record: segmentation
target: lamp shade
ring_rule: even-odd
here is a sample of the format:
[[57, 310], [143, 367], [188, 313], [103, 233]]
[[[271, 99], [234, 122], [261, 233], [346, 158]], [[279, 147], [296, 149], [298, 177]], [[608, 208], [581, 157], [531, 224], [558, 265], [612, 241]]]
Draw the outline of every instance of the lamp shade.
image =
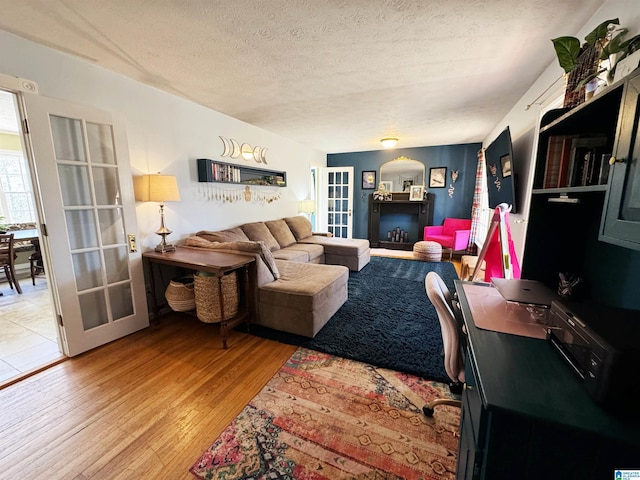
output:
[[299, 213], [304, 213], [308, 214], [315, 213], [316, 209], [315, 208], [315, 201], [313, 200], [304, 200], [299, 202], [298, 203], [298, 209]]
[[136, 200], [145, 202], [150, 201], [158, 202], [179, 201], [180, 197], [176, 178], [175, 176], [155, 174], [153, 175], [144, 175], [136, 177], [134, 185]]

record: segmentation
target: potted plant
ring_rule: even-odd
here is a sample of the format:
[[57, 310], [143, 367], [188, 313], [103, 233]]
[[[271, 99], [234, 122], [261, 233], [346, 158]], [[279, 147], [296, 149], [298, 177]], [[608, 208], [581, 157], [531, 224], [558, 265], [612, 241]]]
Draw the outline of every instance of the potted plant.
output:
[[566, 36], [556, 38], [552, 40], [559, 64], [568, 75], [579, 66], [579, 56], [585, 47], [595, 47], [599, 53], [599, 65], [595, 72], [589, 74], [578, 83], [576, 90], [598, 77], [608, 84], [612, 83], [617, 63], [640, 46], [640, 34], [627, 40], [623, 40], [629, 29], [619, 27], [619, 19], [615, 18], [601, 23], [591, 32], [586, 36], [584, 46], [576, 37]]

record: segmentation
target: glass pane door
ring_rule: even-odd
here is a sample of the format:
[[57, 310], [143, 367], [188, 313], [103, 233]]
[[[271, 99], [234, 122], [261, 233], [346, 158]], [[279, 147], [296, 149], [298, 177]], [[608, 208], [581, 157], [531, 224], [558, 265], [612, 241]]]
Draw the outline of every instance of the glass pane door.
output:
[[25, 95], [35, 160], [39, 177], [48, 181], [40, 181], [51, 251], [53, 255], [55, 286], [58, 292], [68, 356], [74, 355], [133, 332], [148, 325], [148, 315], [140, 254], [128, 246], [128, 232], [135, 232], [136, 224], [131, 173], [123, 137], [112, 122], [108, 113], [43, 97]]
[[62, 187], [62, 199], [80, 306], [83, 327], [86, 331], [133, 314], [133, 306], [120, 191], [117, 172], [118, 166], [114, 155], [112, 130], [110, 125], [99, 124], [53, 115], [49, 115], [59, 180]]
[[334, 167], [326, 169], [327, 215], [327, 231], [331, 233], [336, 237], [345, 238], [351, 238], [352, 234], [353, 182], [353, 167]]

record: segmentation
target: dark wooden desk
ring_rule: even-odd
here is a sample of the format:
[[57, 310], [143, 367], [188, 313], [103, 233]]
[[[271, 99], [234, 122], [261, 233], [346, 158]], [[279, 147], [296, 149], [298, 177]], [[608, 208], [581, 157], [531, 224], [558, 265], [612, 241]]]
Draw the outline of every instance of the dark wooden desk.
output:
[[473, 315], [464, 287], [470, 283], [457, 280], [455, 284], [467, 334], [465, 366], [465, 387], [463, 395], [457, 475], [458, 479], [588, 479], [613, 478], [614, 469], [640, 469], [640, 426], [629, 424], [628, 418], [619, 418], [606, 411], [592, 400], [575, 374], [546, 340], [514, 335], [479, 329], [473, 321]]
[[[251, 315], [254, 310], [249, 292], [249, 285], [253, 276], [249, 274], [249, 267], [255, 264], [255, 258], [251, 256], [238, 255], [183, 247], [178, 247], [175, 251], [163, 253], [152, 251], [142, 253], [142, 257], [149, 275], [153, 313], [156, 319], [159, 317], [159, 307], [156, 295], [156, 289], [153, 268], [154, 264], [161, 264], [191, 270], [213, 273], [218, 278], [218, 293], [220, 300], [221, 319], [220, 324], [223, 348], [227, 348], [227, 331], [243, 321], [250, 323]], [[222, 277], [237, 270], [242, 270], [243, 274], [239, 276], [243, 288], [240, 289], [241, 296], [237, 315], [230, 319], [225, 319], [224, 310], [224, 298], [222, 290]]]

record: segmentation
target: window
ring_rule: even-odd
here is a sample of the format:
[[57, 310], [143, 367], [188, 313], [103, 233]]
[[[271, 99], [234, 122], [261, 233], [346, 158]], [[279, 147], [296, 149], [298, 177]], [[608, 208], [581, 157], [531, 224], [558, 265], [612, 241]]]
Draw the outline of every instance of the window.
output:
[[0, 150], [0, 213], [4, 218], [0, 220], [1, 224], [28, 223], [32, 223], [36, 222], [36, 218], [30, 179], [26, 161], [21, 151], [5, 150]]
[[33, 223], [37, 221], [35, 211], [29, 170], [27, 161], [24, 155], [19, 134], [19, 121], [14, 94], [0, 89], [0, 216], [0, 224]]

